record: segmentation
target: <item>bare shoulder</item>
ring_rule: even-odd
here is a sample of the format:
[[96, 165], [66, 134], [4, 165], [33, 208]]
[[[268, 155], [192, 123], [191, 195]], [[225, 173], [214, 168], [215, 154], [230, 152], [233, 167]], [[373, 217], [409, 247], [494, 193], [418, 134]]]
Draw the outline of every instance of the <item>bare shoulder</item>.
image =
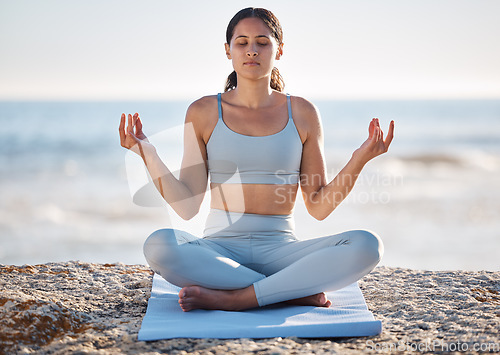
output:
[[321, 122], [320, 113], [317, 107], [313, 103], [306, 99], [302, 97], [296, 96], [291, 96], [292, 110], [292, 115], [296, 126], [303, 141], [304, 141], [310, 136], [316, 136], [321, 133]]
[[191, 103], [187, 110], [186, 115], [186, 123], [192, 123], [199, 135], [204, 138], [209, 137], [214, 128], [217, 123], [218, 116], [217, 99], [217, 95], [211, 95], [209, 96], [205, 96]]
[[187, 109], [186, 120], [193, 121], [201, 120], [206, 119], [210, 114], [215, 112], [217, 114], [217, 95], [211, 95], [209, 96], [205, 96], [191, 103]]

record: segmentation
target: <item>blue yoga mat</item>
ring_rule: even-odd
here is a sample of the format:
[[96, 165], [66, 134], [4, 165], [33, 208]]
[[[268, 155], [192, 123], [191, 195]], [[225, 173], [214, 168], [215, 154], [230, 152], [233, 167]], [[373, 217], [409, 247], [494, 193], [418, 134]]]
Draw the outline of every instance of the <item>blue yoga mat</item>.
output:
[[332, 306], [328, 308], [305, 306], [273, 305], [239, 312], [204, 310], [195, 310], [188, 312], [183, 312], [178, 303], [178, 296], [179, 288], [169, 283], [159, 276], [154, 274], [151, 297], [148, 302], [147, 310], [137, 340], [144, 341], [177, 338], [265, 338], [294, 336], [301, 337], [342, 337], [371, 336], [381, 333], [381, 322], [374, 319], [373, 315], [368, 309], [358, 284], [354, 283], [340, 290], [328, 293], [328, 297], [332, 302]]

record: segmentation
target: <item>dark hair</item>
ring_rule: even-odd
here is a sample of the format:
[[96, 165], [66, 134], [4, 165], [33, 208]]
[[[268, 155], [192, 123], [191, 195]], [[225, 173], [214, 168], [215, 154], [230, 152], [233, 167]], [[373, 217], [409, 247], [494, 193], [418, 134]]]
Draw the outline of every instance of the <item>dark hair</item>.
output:
[[[277, 18], [271, 11], [261, 8], [256, 8], [250, 7], [241, 10], [232, 18], [228, 25], [226, 32], [226, 41], [229, 45], [234, 32], [234, 30], [237, 24], [242, 20], [246, 18], [259, 18], [264, 22], [271, 31], [272, 36], [274, 37], [279, 45], [283, 43], [283, 33], [282, 28]], [[284, 91], [284, 81], [277, 68], [273, 67], [271, 75], [271, 80], [270, 84], [271, 88], [280, 92]], [[237, 88], [237, 73], [234, 71], [228, 76], [224, 92]]]

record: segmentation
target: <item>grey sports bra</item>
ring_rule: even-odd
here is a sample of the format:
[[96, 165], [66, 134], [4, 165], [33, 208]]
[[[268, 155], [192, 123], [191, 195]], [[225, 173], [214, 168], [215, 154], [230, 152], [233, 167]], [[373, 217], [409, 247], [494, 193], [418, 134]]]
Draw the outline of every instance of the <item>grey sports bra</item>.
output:
[[274, 134], [265, 136], [250, 136], [237, 133], [230, 129], [222, 119], [221, 93], [218, 93], [218, 121], [207, 144], [208, 166], [211, 182], [216, 183], [255, 184], [297, 184], [299, 180], [300, 168], [302, 153], [302, 143], [292, 117], [290, 97], [287, 93], [288, 121], [284, 129]]

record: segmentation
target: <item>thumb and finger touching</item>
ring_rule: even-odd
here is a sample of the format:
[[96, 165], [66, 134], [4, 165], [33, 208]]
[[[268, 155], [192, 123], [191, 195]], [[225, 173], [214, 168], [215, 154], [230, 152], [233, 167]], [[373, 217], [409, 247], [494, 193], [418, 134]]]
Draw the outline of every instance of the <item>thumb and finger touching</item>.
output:
[[387, 135], [384, 141], [384, 133], [377, 118], [373, 118], [369, 125], [369, 135], [368, 139], [370, 148], [374, 148], [378, 144], [382, 144], [385, 152], [387, 152], [390, 145], [393, 139], [394, 135], [394, 121], [391, 121]]

